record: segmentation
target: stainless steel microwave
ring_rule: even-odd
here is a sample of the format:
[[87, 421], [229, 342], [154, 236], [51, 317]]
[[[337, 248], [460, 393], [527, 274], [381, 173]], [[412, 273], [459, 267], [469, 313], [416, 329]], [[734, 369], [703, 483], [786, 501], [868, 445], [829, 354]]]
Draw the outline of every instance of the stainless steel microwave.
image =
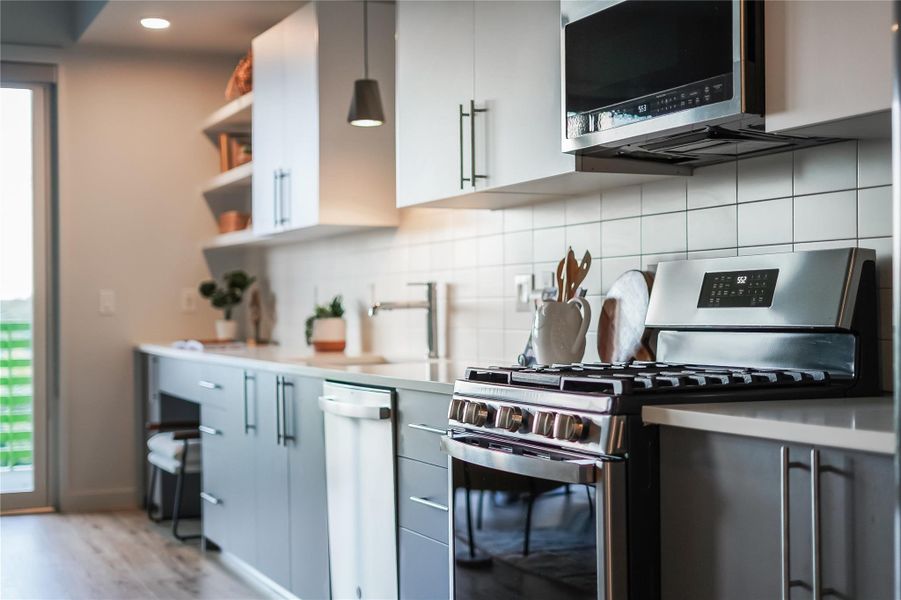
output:
[[628, 148], [617, 152], [640, 158], [655, 151], [654, 141], [692, 132], [721, 132], [725, 128], [733, 130], [762, 131], [764, 109], [763, 34], [763, 1], [751, 0], [691, 0], [669, 1], [639, 0], [562, 0], [561, 11], [563, 152], [603, 155], [605, 150]]

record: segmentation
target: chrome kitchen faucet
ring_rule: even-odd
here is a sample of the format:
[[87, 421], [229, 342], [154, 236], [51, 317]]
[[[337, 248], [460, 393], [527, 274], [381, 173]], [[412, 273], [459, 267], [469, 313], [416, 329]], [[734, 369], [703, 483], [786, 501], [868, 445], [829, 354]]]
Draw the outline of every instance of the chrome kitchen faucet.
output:
[[369, 309], [368, 313], [370, 317], [374, 317], [381, 311], [408, 309], [426, 309], [427, 313], [427, 331], [429, 358], [438, 358], [437, 331], [438, 320], [437, 317], [437, 286], [436, 282], [427, 282], [423, 283], [408, 283], [408, 285], [419, 285], [426, 286], [427, 290], [427, 299], [420, 301], [386, 302], [375, 302]]

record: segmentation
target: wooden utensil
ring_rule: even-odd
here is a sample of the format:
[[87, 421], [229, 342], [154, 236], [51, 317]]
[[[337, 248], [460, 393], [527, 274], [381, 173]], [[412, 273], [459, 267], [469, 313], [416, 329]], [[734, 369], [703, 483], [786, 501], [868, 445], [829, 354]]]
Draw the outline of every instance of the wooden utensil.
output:
[[556, 300], [559, 302], [563, 301], [564, 289], [564, 282], [565, 258], [558, 263], [556, 274], [557, 290], [557, 296]]
[[591, 263], [591, 255], [587, 250], [581, 262], [578, 266], [578, 270], [574, 279], [570, 284], [570, 297], [576, 297], [579, 287], [586, 277], [590, 269]]
[[575, 255], [571, 247], [568, 250], [566, 257], [566, 272], [567, 276], [566, 283], [566, 287], [564, 297], [564, 301], [567, 301], [573, 297], [574, 291], [577, 286], [573, 285], [579, 273], [579, 266], [576, 260]]
[[611, 286], [601, 307], [598, 329], [598, 354], [602, 362], [622, 362], [630, 360], [654, 360], [654, 352], [651, 346], [651, 332], [645, 329], [645, 324], [653, 278], [651, 273], [631, 269], [622, 274]]

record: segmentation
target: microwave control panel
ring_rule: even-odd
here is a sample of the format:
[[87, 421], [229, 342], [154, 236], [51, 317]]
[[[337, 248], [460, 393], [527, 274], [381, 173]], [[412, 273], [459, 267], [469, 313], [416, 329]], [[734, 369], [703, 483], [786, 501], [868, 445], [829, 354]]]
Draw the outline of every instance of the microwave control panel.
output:
[[732, 99], [732, 74], [729, 73], [614, 105], [567, 116], [567, 138], [576, 138], [585, 134], [606, 130], [660, 116], [727, 100]]
[[705, 273], [697, 306], [699, 308], [729, 308], [770, 307], [772, 303], [779, 269], [754, 270]]

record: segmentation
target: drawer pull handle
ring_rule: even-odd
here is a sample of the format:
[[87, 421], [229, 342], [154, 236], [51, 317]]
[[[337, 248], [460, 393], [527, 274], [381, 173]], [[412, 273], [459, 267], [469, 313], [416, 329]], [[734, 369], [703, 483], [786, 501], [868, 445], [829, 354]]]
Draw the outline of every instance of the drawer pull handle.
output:
[[223, 503], [222, 500], [212, 495], [205, 492], [200, 492], [199, 496], [203, 500], [211, 504], [215, 505], [219, 505]]
[[197, 382], [199, 386], [205, 389], [214, 390], [221, 389], [222, 387], [221, 385], [216, 383], [205, 380], [201, 380]]
[[439, 435], [447, 435], [447, 430], [434, 427], [424, 424], [409, 423], [408, 426], [413, 429], [427, 432]]
[[425, 498], [414, 496], [410, 496], [409, 500], [416, 503], [424, 505], [428, 507], [446, 512], [448, 512], [448, 506], [444, 505], [438, 503]]
[[221, 430], [220, 430], [203, 425], [199, 425], [198, 430], [203, 433], [210, 435], [220, 435], [222, 434]]

